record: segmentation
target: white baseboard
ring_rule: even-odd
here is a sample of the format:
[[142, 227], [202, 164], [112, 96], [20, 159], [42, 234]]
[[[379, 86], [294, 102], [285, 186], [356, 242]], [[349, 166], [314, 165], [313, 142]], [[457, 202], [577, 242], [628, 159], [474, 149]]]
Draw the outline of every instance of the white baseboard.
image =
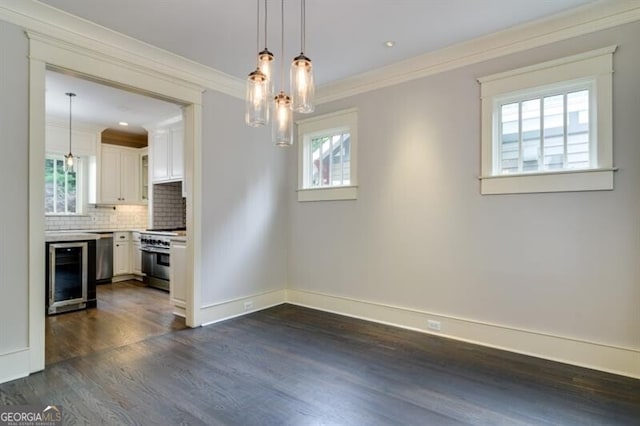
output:
[[30, 363], [29, 348], [25, 348], [10, 353], [0, 354], [0, 383], [3, 383], [27, 376], [30, 374], [30, 368], [29, 361]]
[[[203, 326], [240, 316], [284, 303], [288, 303], [403, 328], [508, 351], [640, 379], [640, 350], [615, 346], [506, 326], [383, 304], [300, 290], [282, 289], [231, 300], [201, 307], [200, 316]], [[439, 321], [442, 327], [440, 333], [427, 329], [427, 320]], [[252, 303], [250, 308], [245, 307], [245, 303]]]
[[[285, 303], [285, 289], [281, 289], [253, 295], [209, 305], [201, 306], [199, 316], [202, 327], [218, 322], [247, 314]], [[244, 305], [249, 303], [250, 306]]]
[[[299, 290], [286, 289], [286, 299], [288, 303], [413, 330], [480, 345], [509, 351], [635, 378], [640, 378], [640, 350], [614, 346], [565, 337], [546, 334], [528, 330], [442, 315], [416, 310]], [[441, 322], [441, 332], [430, 331], [427, 327], [427, 319]]]
[[113, 276], [111, 282], [114, 283], [125, 281], [132, 280], [142, 281], [142, 277], [138, 275], [131, 274], [127, 274], [125, 275], [121, 275]]

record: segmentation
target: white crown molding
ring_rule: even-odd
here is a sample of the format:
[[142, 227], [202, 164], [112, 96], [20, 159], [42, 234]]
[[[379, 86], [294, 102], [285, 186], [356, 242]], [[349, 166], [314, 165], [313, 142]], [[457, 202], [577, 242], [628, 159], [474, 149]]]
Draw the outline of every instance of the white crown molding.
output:
[[605, 0], [589, 5], [545, 19], [518, 26], [422, 55], [321, 86], [318, 90], [316, 102], [320, 104], [405, 82], [488, 60], [542, 46], [574, 37], [640, 20], [640, 1], [629, 1]]
[[[376, 69], [322, 86], [318, 89], [317, 104], [324, 103], [435, 74], [574, 37], [640, 20], [640, 2], [632, 1], [603, 0], [592, 4], [541, 20], [515, 27]], [[204, 88], [221, 92], [239, 99], [244, 99], [244, 84], [243, 80], [75, 16], [36, 1], [14, 0], [0, 0], [0, 19], [21, 26], [27, 30], [32, 37], [46, 38], [48, 42], [100, 56], [128, 66], [135, 63], [142, 69], [147, 68]]]
[[54, 8], [36, 1], [12, 0], [0, 0], [0, 19], [22, 27], [28, 32], [30, 38], [37, 38], [50, 44], [54, 44], [78, 51], [90, 56], [99, 55], [103, 60], [107, 58], [111, 61], [131, 67], [134, 63], [141, 70], [147, 68], [166, 75], [174, 81], [177, 78], [189, 84], [218, 91], [242, 99], [244, 98], [244, 81], [219, 71], [154, 46]]

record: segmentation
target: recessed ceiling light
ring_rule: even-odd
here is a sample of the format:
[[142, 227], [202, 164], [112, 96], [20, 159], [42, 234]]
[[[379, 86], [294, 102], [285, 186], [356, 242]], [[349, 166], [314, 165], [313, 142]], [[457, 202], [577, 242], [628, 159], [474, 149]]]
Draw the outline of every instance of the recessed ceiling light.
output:
[[128, 126], [129, 124], [129, 123], [122, 121], [118, 123], [120, 126]]
[[389, 40], [387, 41], [385, 41], [384, 44], [385, 47], [390, 48], [395, 46], [395, 41]]

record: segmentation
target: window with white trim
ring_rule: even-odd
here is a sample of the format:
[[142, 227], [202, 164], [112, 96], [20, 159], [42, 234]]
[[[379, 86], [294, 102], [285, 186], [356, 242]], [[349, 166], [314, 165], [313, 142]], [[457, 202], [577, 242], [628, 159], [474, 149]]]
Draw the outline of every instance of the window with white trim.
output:
[[81, 164], [79, 159], [76, 160], [76, 172], [65, 173], [64, 168], [64, 157], [61, 155], [46, 155], [45, 160], [45, 213], [51, 215], [77, 215], [82, 213], [81, 193]]
[[482, 96], [482, 160], [481, 193], [486, 194], [602, 190], [613, 190], [612, 132], [612, 56], [616, 47], [612, 46], [594, 51], [486, 77], [480, 79]]
[[298, 182], [298, 201], [344, 200], [357, 198], [356, 173], [357, 121], [357, 110], [351, 109], [307, 119], [297, 122], [298, 128], [299, 153]]

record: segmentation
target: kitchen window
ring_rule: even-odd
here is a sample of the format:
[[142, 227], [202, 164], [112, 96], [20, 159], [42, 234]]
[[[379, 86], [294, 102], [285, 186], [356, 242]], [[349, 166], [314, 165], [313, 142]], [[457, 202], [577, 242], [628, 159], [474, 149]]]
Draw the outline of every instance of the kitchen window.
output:
[[45, 213], [51, 215], [76, 215], [81, 214], [82, 210], [81, 197], [81, 184], [82, 166], [80, 158], [76, 160], [76, 171], [71, 173], [65, 173], [64, 168], [64, 156], [47, 155], [45, 158]]
[[482, 98], [482, 162], [481, 193], [488, 194], [603, 190], [613, 190], [612, 138], [612, 57], [615, 46], [486, 77], [480, 79]]
[[299, 159], [298, 176], [298, 201], [347, 200], [357, 198], [356, 174], [357, 132], [357, 112], [354, 108], [308, 119], [298, 122]]

